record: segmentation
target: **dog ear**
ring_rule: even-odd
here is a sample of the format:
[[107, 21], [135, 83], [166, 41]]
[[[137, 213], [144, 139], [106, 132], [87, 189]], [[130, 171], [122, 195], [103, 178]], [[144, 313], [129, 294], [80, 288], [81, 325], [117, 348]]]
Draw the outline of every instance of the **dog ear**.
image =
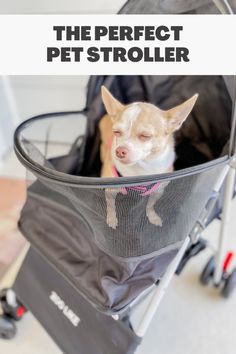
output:
[[101, 89], [101, 94], [104, 105], [109, 116], [112, 118], [117, 115], [118, 112], [122, 110], [124, 106], [115, 98], [113, 96], [105, 86], [102, 86]]
[[189, 99], [183, 103], [169, 110], [165, 111], [165, 116], [167, 120], [167, 133], [171, 133], [179, 129], [190, 113], [191, 112], [198, 97], [198, 94], [195, 94]]

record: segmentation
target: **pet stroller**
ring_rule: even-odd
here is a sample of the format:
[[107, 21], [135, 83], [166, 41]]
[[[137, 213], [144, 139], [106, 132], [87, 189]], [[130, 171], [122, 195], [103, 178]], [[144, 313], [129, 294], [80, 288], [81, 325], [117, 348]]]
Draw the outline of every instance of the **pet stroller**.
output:
[[[19, 126], [15, 134], [15, 152], [28, 171], [28, 183], [27, 198], [19, 223], [20, 230], [29, 241], [31, 246], [16, 279], [13, 289], [20, 302], [16, 301], [11, 291], [5, 291], [1, 299], [5, 314], [17, 319], [24, 311], [22, 304], [36, 316], [64, 353], [75, 354], [115, 354], [134, 353], [141, 341], [167, 287], [181, 260], [183, 264], [199, 243], [199, 235], [206, 225], [220, 215], [223, 206], [221, 240], [223, 244], [226, 230], [229, 204], [234, 189], [235, 153], [235, 112], [233, 108], [235, 80], [231, 77], [211, 76], [97, 76], [90, 78], [85, 111], [52, 113], [31, 118]], [[195, 92], [199, 92], [199, 99], [190, 116], [182, 128], [176, 135], [176, 159], [174, 172], [160, 175], [99, 179], [101, 164], [99, 155], [100, 141], [98, 123], [104, 112], [100, 94], [101, 85], [105, 85], [121, 102], [148, 101], [166, 109], [178, 104]], [[147, 198], [138, 193], [135, 187], [168, 183], [155, 207], [163, 222], [162, 228], [150, 224], [145, 215]], [[127, 191], [116, 196], [116, 208], [118, 226], [115, 230], [107, 225], [105, 191], [115, 189]], [[222, 278], [222, 257], [223, 247], [219, 247], [215, 269], [205, 270], [205, 278], [214, 275], [214, 282], [220, 285]], [[132, 316], [139, 304], [145, 299], [149, 296], [145, 313], [139, 321], [134, 321]], [[140, 11], [141, 2], [128, 1], [122, 10], [123, 13]], [[207, 1], [201, 1], [205, 8], [214, 11]], [[159, 3], [148, 1], [153, 6], [157, 6], [160, 13]]]

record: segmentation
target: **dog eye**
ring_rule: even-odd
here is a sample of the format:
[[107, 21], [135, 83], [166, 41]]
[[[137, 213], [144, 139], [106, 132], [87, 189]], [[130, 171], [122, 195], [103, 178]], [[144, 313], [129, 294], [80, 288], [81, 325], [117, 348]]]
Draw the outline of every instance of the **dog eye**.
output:
[[151, 135], [145, 134], [141, 134], [137, 137], [142, 141], [147, 141], [151, 139], [153, 137]]
[[122, 132], [118, 130], [117, 130], [113, 131], [113, 132], [116, 137], [120, 137], [122, 134]]

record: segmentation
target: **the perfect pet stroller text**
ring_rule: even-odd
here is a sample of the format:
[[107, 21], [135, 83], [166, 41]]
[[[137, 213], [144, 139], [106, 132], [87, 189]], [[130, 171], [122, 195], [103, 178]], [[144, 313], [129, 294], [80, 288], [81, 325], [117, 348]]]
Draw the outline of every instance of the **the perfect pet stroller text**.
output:
[[[75, 46], [47, 47], [47, 62], [52, 62], [56, 61], [65, 62], [79, 62], [85, 57], [89, 62], [94, 63], [101, 61], [106, 62], [189, 62], [189, 49], [182, 46], [162, 46], [169, 40], [173, 43], [180, 41], [183, 26], [169, 26], [162, 25], [158, 26], [54, 26], [53, 30], [56, 36], [56, 40], [65, 43], [87, 43], [91, 41], [95, 44], [104, 42], [105, 46], [90, 46], [85, 48], [85, 45]], [[135, 45], [127, 47], [117, 46], [108, 46], [109, 42], [117, 42], [122, 43], [122, 41], [128, 43], [135, 43]], [[147, 44], [154, 41], [160, 45], [156, 47], [149, 47]]]

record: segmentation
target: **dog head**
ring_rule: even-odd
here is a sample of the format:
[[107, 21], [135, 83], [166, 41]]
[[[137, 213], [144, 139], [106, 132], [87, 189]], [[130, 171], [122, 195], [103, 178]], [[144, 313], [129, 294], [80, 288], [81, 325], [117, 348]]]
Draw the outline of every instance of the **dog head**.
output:
[[156, 158], [163, 153], [169, 144], [173, 144], [173, 133], [180, 128], [182, 124], [186, 119], [191, 111], [197, 99], [198, 95], [196, 94], [183, 103], [173, 108], [166, 111], [160, 109], [152, 104], [143, 102], [138, 102], [125, 105], [121, 103], [102, 85], [102, 99], [107, 112], [111, 119], [112, 123], [112, 129], [114, 137], [112, 147], [112, 159], [128, 165], [132, 165], [143, 160], [151, 160]]

